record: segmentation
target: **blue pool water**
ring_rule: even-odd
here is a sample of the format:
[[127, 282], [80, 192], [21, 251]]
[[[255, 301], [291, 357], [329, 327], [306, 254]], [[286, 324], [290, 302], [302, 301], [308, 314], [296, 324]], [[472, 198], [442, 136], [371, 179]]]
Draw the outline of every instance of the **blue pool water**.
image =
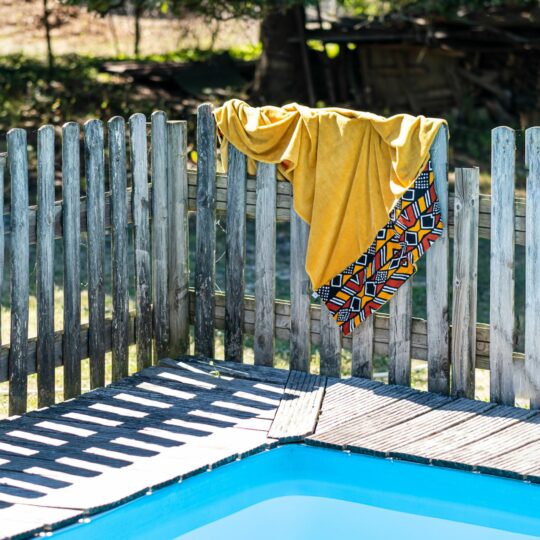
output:
[[52, 534], [55, 540], [125, 539], [240, 540], [320, 540], [324, 539], [399, 540], [522, 540], [540, 537], [540, 486], [484, 475], [299, 445], [288, 445], [247, 458], [199, 475], [92, 518], [89, 522], [71, 526]]

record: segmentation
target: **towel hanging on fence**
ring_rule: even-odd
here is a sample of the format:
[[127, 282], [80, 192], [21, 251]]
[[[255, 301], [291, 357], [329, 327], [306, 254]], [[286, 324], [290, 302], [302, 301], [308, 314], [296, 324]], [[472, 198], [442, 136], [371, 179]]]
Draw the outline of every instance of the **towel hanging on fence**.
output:
[[314, 289], [326, 304], [345, 336], [370, 314], [379, 309], [416, 270], [416, 261], [442, 233], [440, 210], [435, 191], [429, 149], [443, 120], [403, 114], [387, 118], [370, 113], [337, 108], [312, 109], [295, 103], [281, 107], [267, 106], [256, 108], [234, 98], [214, 111], [222, 142], [222, 162], [227, 168], [227, 142], [248, 156], [248, 172], [255, 174], [255, 161], [277, 164], [278, 174], [292, 183], [294, 209], [310, 226], [305, 268]]

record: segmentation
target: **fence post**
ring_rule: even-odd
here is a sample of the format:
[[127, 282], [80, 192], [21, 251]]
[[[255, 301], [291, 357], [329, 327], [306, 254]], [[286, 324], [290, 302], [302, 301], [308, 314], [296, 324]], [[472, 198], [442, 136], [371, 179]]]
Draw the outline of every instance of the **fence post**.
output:
[[444, 394], [448, 394], [450, 389], [449, 366], [449, 334], [448, 311], [449, 307], [448, 292], [449, 262], [449, 223], [448, 200], [448, 135], [446, 126], [441, 126], [436, 136], [430, 151], [436, 192], [440, 208], [443, 230], [441, 237], [430, 247], [426, 254], [427, 333], [428, 391]]
[[389, 361], [390, 359], [388, 380], [389, 384], [396, 384], [410, 387], [411, 373], [412, 327], [412, 307], [413, 277], [411, 276], [400, 287], [390, 302], [389, 309], [390, 313], [389, 322]]
[[479, 192], [479, 171], [477, 167], [468, 169], [456, 169], [455, 181], [454, 240], [454, 263], [452, 351], [452, 394], [459, 397], [474, 398], [475, 390], [476, 330], [477, 296], [477, 279]]
[[[7, 153], [0, 153], [0, 208], [2, 216], [0, 220], [0, 294], [3, 289], [4, 277], [5, 251], [5, 235], [4, 212], [4, 199], [5, 177], [7, 157]], [[0, 306], [0, 347], [2, 344], [1, 304]]]
[[104, 184], [104, 138], [102, 122], [98, 120], [90, 120], [84, 124], [84, 137], [86, 180], [87, 224], [88, 259], [88, 294], [89, 316], [88, 349], [90, 364], [90, 383], [91, 389], [105, 385], [105, 302], [104, 279], [105, 243], [104, 208], [105, 189]]
[[187, 123], [183, 121], [169, 121], [167, 125], [168, 131], [168, 189], [169, 211], [169, 299], [169, 356], [177, 357], [188, 352], [189, 348], [189, 241], [188, 218], [187, 142]]
[[[36, 271], [37, 301], [37, 324], [38, 328], [36, 357], [38, 378], [38, 407], [51, 406], [55, 401], [55, 354], [54, 331], [54, 216], [55, 192], [54, 163], [55, 159], [54, 136], [54, 126], [47, 125], [41, 127], [38, 131], [37, 157], [38, 161], [37, 198]], [[0, 236], [4, 237], [2, 230]]]
[[80, 130], [78, 124], [74, 122], [64, 124], [62, 132], [63, 222], [64, 250], [64, 322], [63, 333], [64, 393], [64, 399], [70, 399], [81, 394], [81, 361], [80, 338], [80, 318], [81, 314], [80, 297], [80, 138]]
[[28, 341], [29, 287], [29, 254], [28, 233], [29, 229], [28, 214], [28, 177], [27, 144], [26, 132], [22, 129], [11, 129], [7, 135], [7, 140], [11, 185], [11, 320], [9, 370], [9, 414], [13, 415], [25, 413], [27, 406], [27, 375]]
[[374, 313], [369, 316], [354, 329], [352, 333], [352, 361], [351, 372], [352, 376], [372, 379], [373, 372], [374, 335], [375, 315]]
[[215, 302], [215, 234], [216, 180], [216, 128], [211, 104], [203, 104], [198, 107], [197, 118], [197, 179], [196, 246], [195, 293], [195, 354], [213, 358], [215, 354], [214, 334]]
[[491, 179], [491, 243], [490, 266], [490, 400], [513, 406], [515, 399], [513, 381], [514, 306], [514, 255], [515, 205], [514, 198], [515, 176], [515, 131], [507, 127], [499, 127], [492, 130]]
[[226, 282], [225, 287], [226, 293], [225, 304], [225, 359], [242, 362], [243, 357], [244, 303], [245, 279], [244, 273], [246, 245], [246, 185], [247, 163], [246, 156], [236, 149], [233, 145], [229, 143], [228, 150], [227, 205], [226, 228]]
[[261, 365], [272, 366], [274, 361], [274, 339], [275, 317], [274, 303], [275, 297], [275, 248], [276, 226], [276, 165], [267, 163], [258, 163], [256, 179], [256, 236], [255, 243], [256, 247], [255, 308], [254, 353], [255, 364]]
[[330, 312], [321, 299], [320, 316], [320, 374], [325, 376], [334, 377], [340, 377], [341, 365], [341, 330], [337, 325]]
[[531, 408], [540, 408], [540, 127], [526, 129], [526, 146], [525, 157], [527, 172], [526, 201], [526, 292], [525, 315], [526, 324], [525, 339], [525, 369], [529, 386], [530, 404]]
[[168, 345], [168, 327], [169, 323], [167, 302], [168, 276], [168, 261], [167, 246], [168, 242], [167, 165], [167, 137], [166, 116], [163, 111], [156, 111], [151, 115], [152, 133], [152, 271], [153, 326], [155, 343], [154, 356], [154, 363], [166, 356]]

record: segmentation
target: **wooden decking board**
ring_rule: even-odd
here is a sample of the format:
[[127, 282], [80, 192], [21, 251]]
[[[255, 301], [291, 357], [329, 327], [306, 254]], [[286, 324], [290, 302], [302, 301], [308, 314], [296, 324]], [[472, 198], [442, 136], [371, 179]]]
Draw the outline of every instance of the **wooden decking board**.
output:
[[320, 408], [322, 403], [326, 381], [326, 377], [313, 375], [297, 371], [291, 371], [277, 412], [268, 434], [270, 438], [278, 439], [284, 442], [289, 442], [302, 439], [313, 432], [316, 426]]
[[[0, 422], [0, 537], [25, 538], [83, 515], [108, 509], [155, 489], [232, 461], [292, 441], [444, 465], [540, 482], [540, 413], [463, 399], [457, 399], [359, 378], [340, 379], [221, 361], [209, 363], [199, 358], [183, 358], [178, 361], [170, 360], [70, 401]], [[50, 438], [63, 442], [52, 446]]]

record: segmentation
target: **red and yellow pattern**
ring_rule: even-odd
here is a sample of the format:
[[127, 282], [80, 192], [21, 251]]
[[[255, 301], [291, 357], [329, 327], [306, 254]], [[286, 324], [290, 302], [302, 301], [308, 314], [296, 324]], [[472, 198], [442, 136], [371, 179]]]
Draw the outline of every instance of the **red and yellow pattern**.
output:
[[430, 160], [426, 167], [398, 202], [390, 214], [388, 223], [379, 231], [370, 248], [349, 266], [320, 288], [316, 292], [329, 309], [344, 335], [348, 335], [352, 330], [389, 300], [403, 283], [417, 271], [416, 263], [443, 232], [440, 208], [434, 186], [434, 176]]

